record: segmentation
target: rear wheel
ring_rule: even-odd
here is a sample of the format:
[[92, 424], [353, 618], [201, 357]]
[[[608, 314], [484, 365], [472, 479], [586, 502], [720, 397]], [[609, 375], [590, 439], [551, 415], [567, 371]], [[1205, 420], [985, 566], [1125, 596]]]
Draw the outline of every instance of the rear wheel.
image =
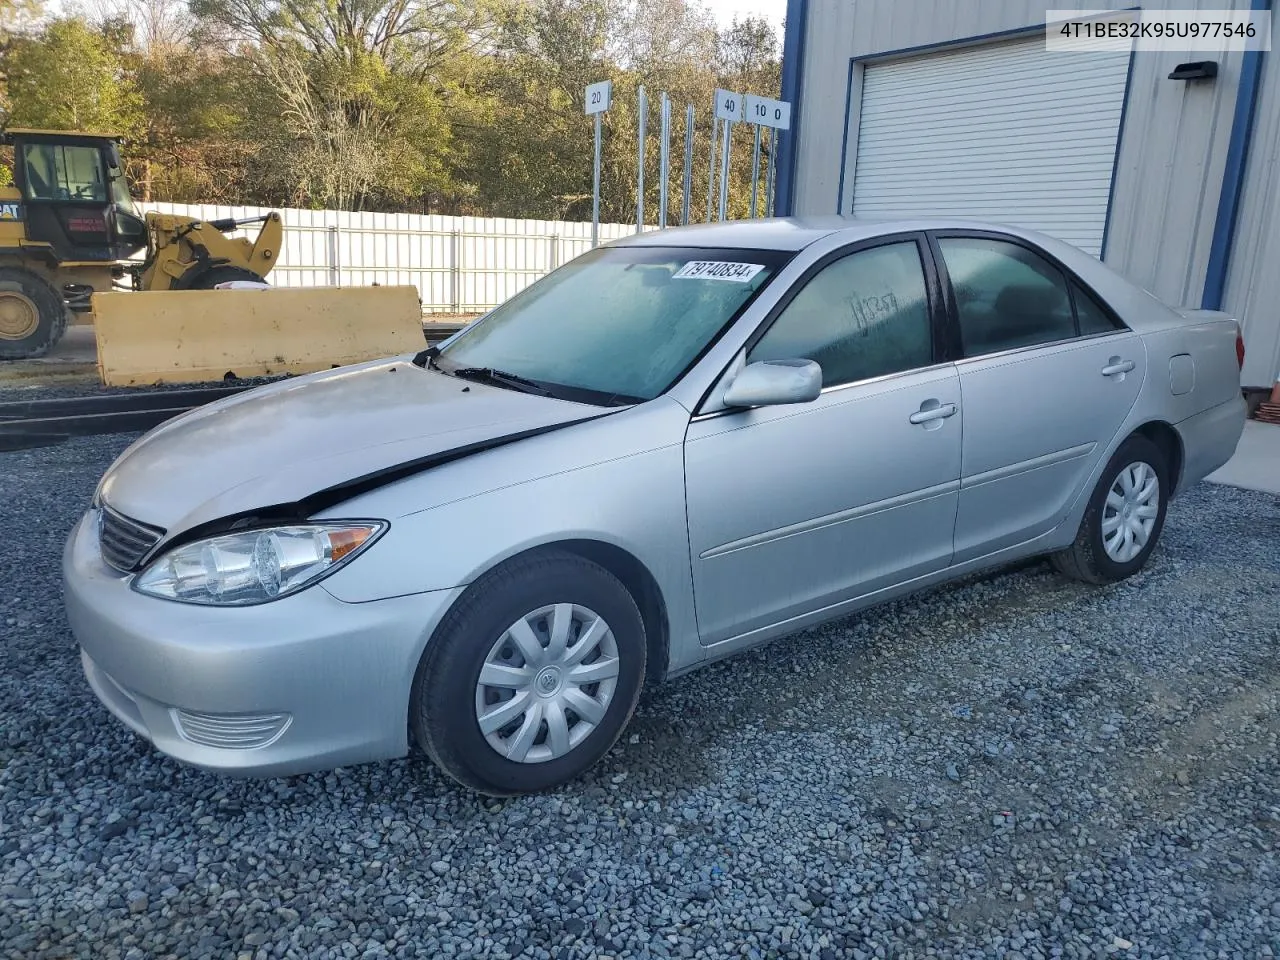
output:
[[57, 292], [42, 278], [25, 269], [0, 267], [0, 359], [13, 360], [43, 356], [64, 335], [67, 319], [65, 305]]
[[1074, 544], [1051, 557], [1055, 568], [1066, 576], [1094, 584], [1112, 583], [1133, 575], [1145, 564], [1161, 535], [1171, 486], [1166, 454], [1154, 443], [1142, 435], [1133, 435], [1122, 444], [1107, 465], [1092, 495]]
[[597, 762], [613, 745], [636, 707], [645, 671], [646, 639], [640, 611], [622, 583], [605, 569], [571, 553], [551, 552], [519, 558], [478, 580], [455, 606], [430, 642], [414, 681], [409, 720], [417, 742], [444, 771], [467, 787], [486, 794], [501, 796], [545, 790], [575, 778]]
[[246, 281], [260, 283], [266, 282], [263, 277], [248, 269], [232, 266], [217, 266], [207, 270], [197, 276], [187, 285], [187, 289], [213, 289], [217, 284], [235, 281]]

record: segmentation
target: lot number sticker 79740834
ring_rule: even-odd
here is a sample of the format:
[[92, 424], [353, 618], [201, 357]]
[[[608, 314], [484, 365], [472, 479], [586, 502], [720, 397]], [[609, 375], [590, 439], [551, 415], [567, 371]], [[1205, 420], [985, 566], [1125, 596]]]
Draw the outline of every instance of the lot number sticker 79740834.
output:
[[764, 268], [762, 264], [756, 264], [737, 262], [705, 261], [690, 261], [672, 275], [673, 279], [714, 279], [746, 283]]

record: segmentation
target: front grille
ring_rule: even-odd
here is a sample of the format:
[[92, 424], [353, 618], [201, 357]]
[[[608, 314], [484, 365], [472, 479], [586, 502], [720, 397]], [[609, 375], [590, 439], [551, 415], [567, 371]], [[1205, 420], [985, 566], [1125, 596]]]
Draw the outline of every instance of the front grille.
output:
[[179, 729], [188, 740], [207, 746], [228, 749], [250, 749], [268, 745], [281, 735], [290, 722], [290, 714], [241, 715], [207, 714], [178, 709], [173, 712]]
[[165, 530], [144, 524], [122, 515], [103, 504], [100, 508], [99, 531], [100, 549], [104, 560], [111, 566], [123, 572], [133, 571], [164, 534]]

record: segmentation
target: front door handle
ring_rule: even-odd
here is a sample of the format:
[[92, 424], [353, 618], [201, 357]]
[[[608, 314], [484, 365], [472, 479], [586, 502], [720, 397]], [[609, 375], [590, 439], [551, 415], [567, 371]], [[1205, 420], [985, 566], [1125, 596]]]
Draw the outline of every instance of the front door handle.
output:
[[1113, 357], [1106, 366], [1102, 368], [1101, 372], [1103, 376], [1109, 377], [1130, 372], [1135, 368], [1135, 362], [1130, 360], [1121, 360], [1117, 357]]
[[925, 402], [918, 411], [910, 415], [909, 420], [912, 424], [923, 424], [951, 417], [957, 412], [957, 405], [953, 403], [941, 404], [934, 400]]

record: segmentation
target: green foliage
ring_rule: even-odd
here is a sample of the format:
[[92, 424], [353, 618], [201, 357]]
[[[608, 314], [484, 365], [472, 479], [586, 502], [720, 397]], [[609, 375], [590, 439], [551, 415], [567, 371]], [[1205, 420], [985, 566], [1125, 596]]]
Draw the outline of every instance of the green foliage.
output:
[[119, 34], [108, 29], [94, 29], [79, 18], [54, 19], [37, 35], [14, 36], [5, 52], [5, 71], [9, 104], [7, 121], [9, 125], [72, 130], [108, 131], [126, 135], [134, 133], [142, 123], [142, 103], [131, 78], [126, 73], [119, 47]]
[[[0, 109], [7, 85], [9, 124], [118, 131], [132, 137], [125, 151], [131, 177], [145, 199], [583, 219], [591, 213], [592, 121], [582, 113], [584, 85], [608, 77], [614, 81], [614, 106], [603, 120], [602, 219], [626, 222], [636, 215], [637, 91], [643, 83], [650, 98], [646, 168], [647, 221], [656, 222], [660, 94], [672, 97], [671, 222], [680, 212], [685, 103], [695, 104], [693, 219], [704, 213], [714, 87], [777, 95], [777, 39], [767, 22], [750, 18], [720, 32], [697, 0], [189, 0], [98, 0], [96, 22], [64, 17], [41, 24], [30, 16], [6, 42], [0, 34]], [[732, 211], [745, 215], [751, 152], [739, 127], [731, 183]], [[18, 5], [33, 13], [35, 0], [0, 0], [0, 20], [15, 23]]]

